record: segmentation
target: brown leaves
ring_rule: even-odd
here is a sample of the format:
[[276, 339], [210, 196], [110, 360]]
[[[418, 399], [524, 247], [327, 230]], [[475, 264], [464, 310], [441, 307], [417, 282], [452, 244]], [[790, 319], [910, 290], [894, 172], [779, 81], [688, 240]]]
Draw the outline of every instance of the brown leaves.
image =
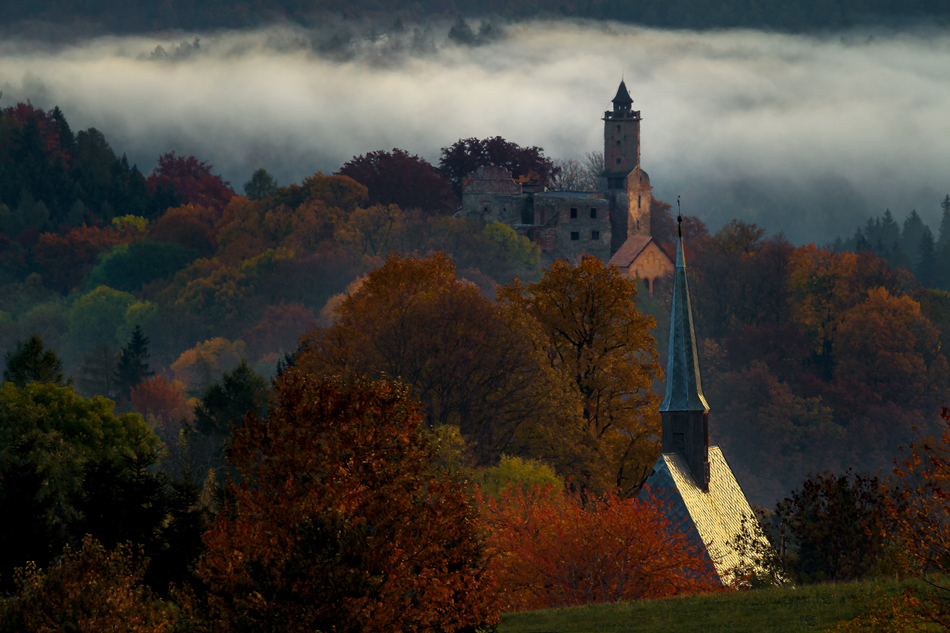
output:
[[240, 479], [230, 485], [231, 502], [214, 523], [205, 537], [207, 552], [198, 565], [198, 574], [209, 587], [209, 624], [221, 627], [281, 622], [293, 631], [350, 630], [358, 626], [361, 631], [425, 630], [437, 625], [448, 632], [472, 623], [495, 621], [496, 615], [481, 595], [489, 579], [482, 568], [474, 528], [475, 511], [467, 503], [463, 487], [450, 479], [433, 480], [428, 469], [432, 454], [422, 431], [417, 410], [403, 388], [389, 383], [352, 383], [290, 374], [277, 387], [276, 401], [266, 422], [250, 415], [235, 432], [228, 456]]
[[87, 536], [80, 551], [74, 552], [67, 548], [61, 559], [47, 569], [39, 570], [33, 565], [16, 571], [17, 590], [14, 599], [8, 599], [0, 612], [0, 628], [38, 633], [55, 633], [61, 631], [72, 631], [76, 633], [99, 633], [105, 631], [136, 633], [160, 633], [170, 628], [162, 603], [142, 583], [146, 561], [130, 545], [120, 545], [113, 551], [107, 551], [92, 536]]
[[651, 390], [653, 379], [661, 373], [652, 335], [653, 319], [639, 311], [635, 304], [636, 288], [634, 283], [622, 277], [616, 269], [586, 255], [576, 267], [562, 259], [554, 263], [539, 282], [523, 287], [518, 280], [499, 290], [499, 299], [537, 323], [542, 337], [542, 348], [551, 366], [569, 386], [571, 394], [580, 404], [581, 414], [555, 449], [562, 471], [580, 480], [588, 479], [595, 488], [601, 490], [616, 486], [627, 492], [638, 489], [658, 455], [659, 417], [657, 410], [659, 399]]

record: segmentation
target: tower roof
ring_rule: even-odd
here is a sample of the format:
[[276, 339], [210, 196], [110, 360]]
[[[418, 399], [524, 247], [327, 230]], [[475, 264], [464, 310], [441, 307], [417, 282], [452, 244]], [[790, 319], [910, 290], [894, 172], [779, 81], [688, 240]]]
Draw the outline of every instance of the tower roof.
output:
[[615, 106], [620, 105], [631, 105], [633, 101], [627, 89], [623, 80], [622, 79], [615, 97], [613, 98], [612, 102]]
[[681, 224], [682, 216], [677, 219], [680, 223], [673, 286], [665, 396], [659, 410], [665, 412], [708, 411], [709, 407], [705, 400], [702, 391], [696, 342], [691, 311], [687, 274], [684, 255]]

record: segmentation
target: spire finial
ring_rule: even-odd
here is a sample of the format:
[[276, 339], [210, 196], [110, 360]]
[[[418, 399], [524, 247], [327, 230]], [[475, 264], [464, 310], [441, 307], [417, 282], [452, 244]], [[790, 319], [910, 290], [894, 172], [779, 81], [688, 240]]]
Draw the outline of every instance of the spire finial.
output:
[[677, 204], [678, 214], [677, 219], [678, 224], [677, 226], [678, 232], [678, 236], [681, 240], [682, 236], [682, 223], [683, 219], [681, 211], [680, 197], [678, 194], [677, 199]]

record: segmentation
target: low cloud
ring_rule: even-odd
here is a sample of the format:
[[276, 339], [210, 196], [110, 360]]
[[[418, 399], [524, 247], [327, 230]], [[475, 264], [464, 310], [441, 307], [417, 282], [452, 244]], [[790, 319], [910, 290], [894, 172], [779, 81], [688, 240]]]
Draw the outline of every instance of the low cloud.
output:
[[261, 165], [286, 185], [319, 171], [332, 172], [353, 155], [397, 146], [436, 162], [441, 148], [461, 138], [500, 135], [519, 144], [543, 146], [550, 157], [572, 158], [603, 146], [602, 116], [623, 76], [642, 115], [642, 161], [660, 198], [672, 202], [681, 194], [685, 212], [702, 217], [714, 231], [734, 217], [759, 223], [771, 232], [783, 231], [795, 242], [825, 242], [889, 208], [900, 218], [914, 208], [936, 229], [940, 201], [950, 188], [950, 35], [943, 31], [891, 32], [870, 29], [817, 37], [742, 31], [700, 33], [643, 29], [607, 23], [536, 22], [504, 25], [502, 37], [478, 47], [447, 44], [448, 24], [357, 32], [339, 23], [314, 30], [285, 26], [242, 32], [194, 33], [146, 37], [100, 37], [55, 44], [7, 37], [0, 41], [0, 88], [5, 106], [27, 98], [40, 107], [61, 106], [74, 129], [98, 128], [147, 173], [163, 151], [190, 153], [213, 164], [237, 189]]

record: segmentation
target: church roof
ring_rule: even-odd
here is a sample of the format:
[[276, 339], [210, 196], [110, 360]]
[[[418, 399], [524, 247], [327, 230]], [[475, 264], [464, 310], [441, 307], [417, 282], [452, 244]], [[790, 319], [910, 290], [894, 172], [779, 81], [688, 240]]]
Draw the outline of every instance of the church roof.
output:
[[629, 268], [652, 240], [653, 237], [637, 235], [628, 237], [623, 244], [610, 259], [609, 264], [615, 266], [622, 268]]
[[682, 237], [680, 232], [677, 245], [676, 264], [673, 283], [673, 293], [670, 317], [670, 327], [665, 397], [659, 409], [662, 412], [677, 411], [708, 411], [709, 408], [702, 391], [697, 349], [690, 304], [689, 292]]
[[753, 516], [752, 510], [722, 453], [718, 446], [710, 446], [708, 452], [710, 475], [708, 492], [704, 492], [695, 482], [682, 456], [677, 453], [665, 453], [661, 455], [645, 484], [642, 494], [650, 495], [664, 503], [664, 511], [671, 521], [672, 527], [678, 527], [703, 546], [723, 583], [728, 585], [732, 580], [730, 572], [742, 562], [738, 553], [729, 543], [742, 530], [742, 520]]
[[626, 86], [624, 81], [622, 80], [618, 88], [616, 95], [612, 101], [615, 105], [618, 104], [624, 104], [629, 105], [633, 103], [633, 101]]

